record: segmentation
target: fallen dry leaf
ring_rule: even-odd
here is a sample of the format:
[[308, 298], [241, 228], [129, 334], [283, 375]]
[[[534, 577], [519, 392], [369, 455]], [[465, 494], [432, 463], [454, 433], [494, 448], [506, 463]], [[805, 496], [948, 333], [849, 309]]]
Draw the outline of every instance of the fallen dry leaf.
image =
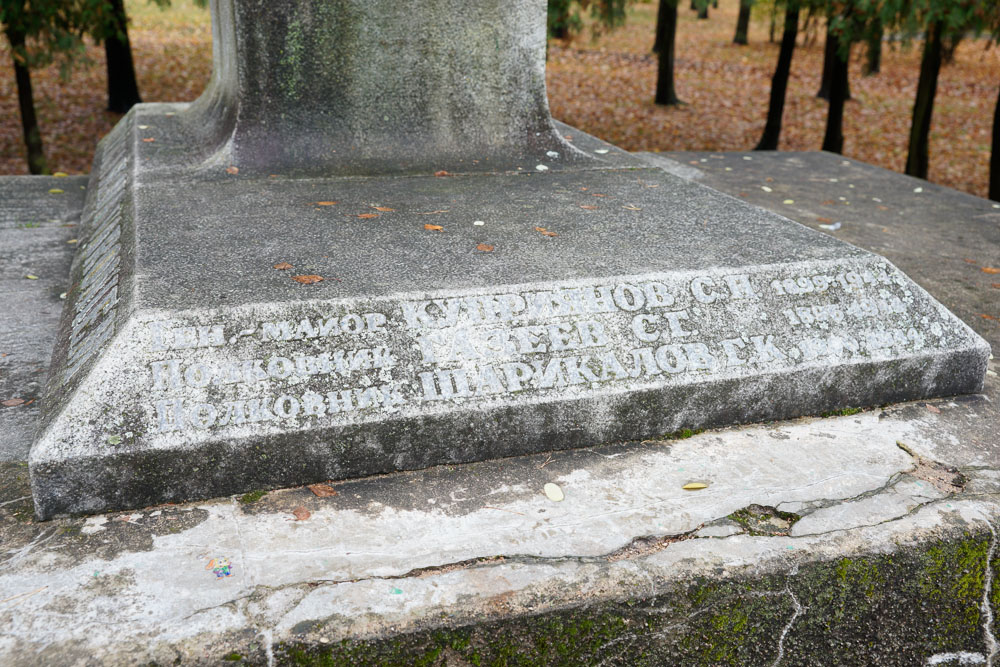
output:
[[494, 246], [489, 244], [481, 243], [476, 246], [477, 250], [484, 252], [491, 252], [494, 250]]
[[624, 209], [633, 211], [637, 211], [641, 210], [641, 208], [630, 204], [631, 205], [626, 205], [622, 207]]
[[319, 201], [314, 203], [318, 206], [330, 206], [335, 205], [339, 202], [335, 201]]
[[395, 209], [387, 207], [379, 206], [373, 206], [374, 209], [381, 212], [393, 212], [396, 210]]
[[931, 412], [936, 414], [940, 414], [941, 410], [935, 406], [931, 404], [926, 404], [926, 406], [927, 410]]
[[975, 265], [979, 263], [975, 260], [974, 260], [967, 258], [963, 258], [963, 261], [969, 264], [972, 264]]
[[833, 200], [825, 200], [821, 202], [821, 205], [835, 205], [836, 202]]
[[142, 141], [146, 143], [150, 143], [155, 142], [155, 138], [149, 137], [151, 138], [143, 138]]
[[1000, 289], [1000, 283], [993, 283], [992, 282], [991, 287], [998, 289]]
[[365, 214], [360, 214], [356, 216], [357, 218], [362, 219], [370, 219], [379, 217], [379, 214], [375, 213], [363, 213]]
[[823, 223], [831, 223], [833, 219], [826, 217], [817, 217], [817, 221]]
[[598, 208], [597, 206], [589, 205], [580, 205], [580, 208], [588, 210], [597, 210]]
[[592, 193], [592, 196], [597, 197], [606, 197], [609, 195], [597, 193]]
[[563, 500], [565, 496], [559, 485], [550, 482], [544, 485], [543, 490], [547, 498], [555, 502], [559, 502]]
[[273, 269], [284, 270], [292, 269], [294, 266], [287, 262], [280, 262], [273, 265]]
[[434, 176], [439, 177], [447, 177], [452, 175], [447, 171], [443, 170], [440, 170], [436, 172], [435, 171]]
[[997, 321], [995, 320], [1000, 320], [1000, 318], [987, 314], [981, 312], [980, 316], [984, 319], [992, 320]]
[[18, 398], [14, 398], [12, 399], [7, 399], [1, 402], [0, 403], [4, 406], [9, 407], [13, 407], [21, 405], [25, 403], [24, 399]]
[[424, 229], [430, 231], [443, 231], [443, 227], [439, 225], [434, 225], [429, 223], [424, 225]]
[[686, 484], [681, 488], [684, 490], [701, 490], [706, 488], [709, 486], [705, 483], [699, 482], [691, 482]]
[[234, 166], [230, 165], [232, 166], [227, 167], [225, 171], [229, 174], [233, 175], [238, 174], [239, 170], [238, 167]]
[[882, 205], [878, 205], [877, 208], [878, 210], [887, 211], [889, 210], [889, 207]]
[[314, 284], [320, 282], [324, 280], [324, 278], [318, 275], [300, 275], [291, 277], [293, 280], [302, 284]]
[[555, 232], [549, 231], [545, 228], [541, 227], [535, 227], [535, 231], [539, 232], [543, 235], [549, 237], [555, 237], [559, 235]]
[[337, 491], [332, 488], [329, 484], [323, 483], [318, 483], [316, 484], [308, 485], [307, 488], [318, 497], [330, 497], [338, 495]]
[[303, 521], [309, 519], [312, 513], [303, 506], [298, 506], [291, 511], [293, 515], [297, 521]]
[[414, 213], [417, 215], [433, 215], [437, 214], [446, 213], [450, 210], [446, 209], [444, 210], [438, 210], [427, 212], [420, 212]]
[[981, 269], [984, 273], [991, 274], [1000, 274], [1000, 268], [990, 267], [982, 267]]

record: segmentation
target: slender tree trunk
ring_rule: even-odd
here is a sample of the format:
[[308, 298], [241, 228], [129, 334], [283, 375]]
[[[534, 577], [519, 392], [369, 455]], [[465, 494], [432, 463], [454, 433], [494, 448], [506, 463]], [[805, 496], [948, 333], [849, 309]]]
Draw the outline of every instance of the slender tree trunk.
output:
[[704, 0], [705, 4], [700, 5], [698, 8], [697, 19], [708, 19], [709, 17], [708, 7], [707, 0]]
[[141, 102], [135, 72], [131, 49], [127, 31], [127, 20], [123, 0], [110, 0], [114, 25], [112, 27], [114, 32], [105, 38], [104, 42], [106, 59], [108, 98], [108, 110], [119, 113], [125, 113], [135, 104]]
[[690, 10], [695, 11], [699, 10], [698, 9], [696, 2], [696, 0], [691, 0], [690, 3]]
[[[681, 103], [676, 94], [674, 83], [674, 64], [675, 42], [677, 19], [677, 0], [660, 0], [661, 15], [663, 19], [660, 23], [661, 34], [657, 37], [661, 47], [659, 52], [657, 85], [655, 99], [655, 104], [668, 105], [675, 105]], [[662, 11], [665, 4], [666, 10]]]
[[718, 0], [713, 0], [712, 5], [713, 8], [717, 9], [718, 7]]
[[867, 44], [866, 59], [864, 70], [864, 75], [869, 76], [880, 73], [880, 68], [882, 48], [882, 43], [884, 35], [884, 29], [880, 20], [875, 19], [868, 32], [866, 40]]
[[11, 48], [23, 133], [26, 149], [29, 174], [45, 174], [49, 173], [44, 153], [42, 141], [34, 105], [30, 72], [26, 64], [20, 59], [19, 54], [25, 46], [25, 35], [9, 29], [6, 32]]
[[938, 76], [942, 59], [941, 23], [935, 22], [928, 26], [921, 63], [920, 75], [913, 110], [905, 174], [926, 179], [928, 172], [929, 135]]
[[[658, 6], [655, 39], [652, 51], [655, 53], [659, 53], [662, 46], [663, 25], [666, 20], [665, 14], [669, 11], [669, 3], [661, 0]], [[674, 9], [676, 13], [676, 7]]]
[[[835, 36], [831, 34], [830, 25], [831, 21], [828, 17], [826, 39], [824, 49], [824, 56], [823, 69], [820, 88], [817, 94], [818, 98], [829, 100], [831, 99], [831, 89], [833, 72], [840, 60], [838, 55], [839, 41]], [[851, 95], [849, 87], [849, 83], [845, 83], [846, 87], [844, 92], [845, 100], [851, 99]]]
[[776, 39], [777, 7], [777, 3], [772, 3], [770, 10], [769, 33], [769, 43], [774, 43]]
[[799, 10], [796, 3], [790, 2], [786, 8], [784, 23], [784, 30], [776, 69], [772, 79], [769, 105], [767, 119], [763, 135], [755, 150], [777, 150], [779, 142], [785, 98], [790, 72], [790, 68], [797, 38], [799, 17]]
[[740, 6], [735, 36], [733, 41], [737, 44], [744, 45], [748, 44], [748, 30], [749, 22], [753, 0], [740, 0]]
[[1000, 92], [998, 92], [997, 102], [995, 108], [992, 132], [992, 139], [989, 182], [989, 198], [995, 201], [1000, 201]]
[[849, 51], [842, 59], [839, 53], [839, 38], [828, 31], [827, 39], [833, 43], [833, 60], [830, 77], [829, 106], [826, 129], [822, 150], [837, 153], [842, 153], [843, 143], [842, 125], [844, 105], [848, 98], [848, 73]]

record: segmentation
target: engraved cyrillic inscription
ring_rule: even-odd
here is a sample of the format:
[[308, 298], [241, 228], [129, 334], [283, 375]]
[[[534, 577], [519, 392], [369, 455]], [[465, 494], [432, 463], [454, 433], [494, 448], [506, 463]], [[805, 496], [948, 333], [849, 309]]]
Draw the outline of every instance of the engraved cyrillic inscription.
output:
[[657, 386], [787, 370], [802, 364], [837, 362], [907, 353], [935, 344], [943, 332], [934, 311], [911, 313], [913, 300], [899, 274], [881, 267], [786, 275], [730, 273], [626, 279], [502, 289], [495, 292], [394, 299], [331, 306], [329, 311], [213, 322], [152, 321], [148, 325], [150, 417], [156, 432], [194, 432], [272, 424], [284, 429], [307, 428], [395, 414], [418, 414], [437, 405], [484, 405], [504, 401], [584, 396], [599, 391]]

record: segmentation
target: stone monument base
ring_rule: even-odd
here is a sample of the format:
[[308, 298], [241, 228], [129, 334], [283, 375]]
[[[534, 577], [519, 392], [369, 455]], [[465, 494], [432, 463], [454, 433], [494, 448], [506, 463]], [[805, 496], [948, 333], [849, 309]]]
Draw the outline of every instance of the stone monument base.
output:
[[102, 142], [91, 181], [72, 279], [39, 439], [29, 461], [38, 517], [102, 511], [619, 441], [640, 440], [683, 429], [780, 419], [853, 407], [979, 391], [990, 351], [986, 343], [887, 260], [666, 172], [569, 127], [557, 128], [572, 141], [573, 161], [552, 150], [545, 162], [448, 172], [348, 178], [248, 177], [225, 165], [204, 165], [191, 176], [185, 105], [140, 105]]

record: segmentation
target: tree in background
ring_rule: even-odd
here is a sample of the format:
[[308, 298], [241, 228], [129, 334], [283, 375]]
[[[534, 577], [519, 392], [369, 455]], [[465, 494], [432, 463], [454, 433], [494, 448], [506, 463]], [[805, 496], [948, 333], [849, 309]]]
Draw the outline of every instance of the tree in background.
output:
[[674, 82], [674, 61], [678, 0], [661, 0], [658, 10], [657, 33], [655, 44], [659, 44], [658, 53], [658, 72], [655, 99], [655, 104], [666, 105], [676, 105], [681, 103], [676, 94]]
[[30, 174], [46, 174], [48, 169], [35, 108], [29, 68], [47, 65], [59, 59], [63, 75], [67, 77], [73, 61], [83, 55], [83, 37], [105, 23], [108, 6], [103, 0], [0, 0], [0, 25], [10, 44], [28, 165]]
[[133, 105], [141, 102], [127, 29], [127, 18], [123, 0], [108, 0], [110, 8], [107, 21], [98, 37], [103, 36], [106, 60], [108, 99], [108, 110], [117, 113], [126, 113]]
[[748, 44], [748, 30], [753, 0], [740, 0], [740, 6], [735, 35], [733, 41], [735, 44], [744, 45]]
[[[605, 29], [612, 29], [625, 24], [627, 4], [637, 0], [548, 0], [547, 9], [547, 26], [549, 36], [564, 39], [580, 32], [584, 26], [580, 11], [589, 9], [590, 14], [595, 20], [593, 27], [595, 32]], [[170, 0], [151, 0], [161, 5], [169, 4]], [[200, 4], [204, 4], [207, 0], [195, 0]]]
[[797, 39], [799, 18], [799, 5], [798, 0], [787, 0], [785, 9], [784, 28], [777, 65], [772, 80], [769, 105], [766, 124], [762, 137], [755, 150], [777, 150], [778, 146], [782, 122], [783, 110], [792, 59]]

